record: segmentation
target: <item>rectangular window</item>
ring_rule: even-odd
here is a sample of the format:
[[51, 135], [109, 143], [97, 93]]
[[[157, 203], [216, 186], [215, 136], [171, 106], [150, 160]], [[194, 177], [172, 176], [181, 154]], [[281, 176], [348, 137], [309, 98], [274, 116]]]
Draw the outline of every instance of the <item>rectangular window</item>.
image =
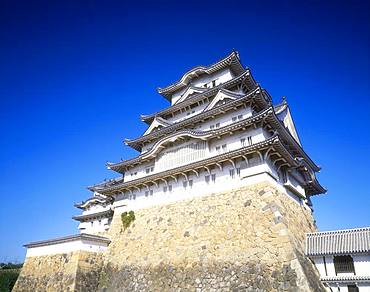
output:
[[218, 153], [220, 153], [220, 146], [216, 146], [216, 148], [215, 148]]
[[187, 183], [187, 181], [183, 181], [183, 187], [186, 188], [187, 188], [188, 181]]
[[245, 144], [246, 140], [247, 139], [243, 138], [241, 139], [240, 140], [241, 146], [244, 146], [242, 147], [246, 146], [246, 142]]
[[359, 289], [357, 285], [355, 284], [351, 284], [353, 285], [348, 285], [347, 288], [348, 288], [348, 292], [359, 292]]
[[214, 129], [214, 125], [210, 125], [210, 129]]
[[150, 168], [147, 168], [146, 170], [146, 174], [149, 174], [150, 172]]
[[334, 266], [336, 274], [336, 275], [339, 273], [353, 273], [355, 274], [353, 259], [350, 255], [345, 255], [347, 256], [334, 256]]
[[216, 123], [215, 127], [218, 128], [220, 127], [220, 123]]
[[167, 186], [164, 186], [163, 188], [163, 192], [166, 193], [167, 191]]
[[229, 172], [230, 177], [233, 178], [235, 177], [235, 170], [234, 169], [230, 169]]
[[150, 195], [153, 195], [153, 190], [150, 190]]
[[227, 150], [227, 145], [225, 144], [223, 144], [222, 147], [223, 152], [226, 152]]
[[235, 122], [237, 119], [237, 117], [232, 117], [232, 122]]
[[243, 115], [238, 115], [237, 119], [238, 117], [238, 120], [241, 120], [243, 117]]
[[210, 176], [208, 175], [206, 175], [205, 178], [206, 183], [209, 184], [210, 180]]
[[215, 182], [216, 178], [216, 174], [212, 174], [211, 177], [212, 182]]
[[168, 185], [168, 188], [169, 192], [172, 192], [172, 185]]
[[189, 180], [188, 183], [189, 183], [189, 187], [192, 188], [193, 184], [193, 180]]
[[145, 196], [147, 197], [149, 195], [149, 191], [145, 191]]
[[236, 173], [239, 177], [240, 175], [240, 168], [236, 168]]
[[215, 87], [216, 85], [216, 80], [213, 80], [212, 83], [212, 87]]
[[247, 137], [248, 144], [249, 146], [252, 145], [252, 137], [250, 136]]

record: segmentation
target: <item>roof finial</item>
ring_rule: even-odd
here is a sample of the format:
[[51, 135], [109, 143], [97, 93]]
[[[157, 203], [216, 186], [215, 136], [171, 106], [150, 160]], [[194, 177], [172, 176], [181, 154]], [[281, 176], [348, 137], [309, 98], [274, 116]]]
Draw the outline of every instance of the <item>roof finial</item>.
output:
[[282, 103], [287, 104], [286, 96], [282, 96]]

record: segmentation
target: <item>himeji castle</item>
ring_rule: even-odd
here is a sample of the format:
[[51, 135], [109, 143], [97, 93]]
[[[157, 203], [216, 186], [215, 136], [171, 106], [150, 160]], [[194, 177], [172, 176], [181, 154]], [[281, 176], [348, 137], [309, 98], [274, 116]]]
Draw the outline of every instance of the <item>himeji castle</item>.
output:
[[[90, 186], [91, 197], [75, 206], [82, 212], [72, 218], [79, 222], [80, 234], [27, 244], [26, 262], [14, 291], [27, 288], [55, 291], [69, 290], [80, 291], [324, 291], [331, 288], [320, 280], [320, 274], [315, 266], [317, 259], [310, 259], [306, 249], [306, 233], [313, 234], [317, 231], [313, 217], [311, 197], [327, 192], [315, 176], [321, 169], [304, 150], [285, 97], [276, 105], [265, 88], [256, 82], [250, 70], [242, 65], [238, 52], [234, 51], [226, 57], [209, 66], [198, 66], [184, 73], [179, 80], [165, 87], [158, 88], [158, 93], [169, 102], [169, 106], [157, 112], [140, 116], [148, 128], [141, 136], [123, 141], [126, 145], [138, 151], [138, 156], [127, 160], [107, 163], [107, 168], [116, 173], [116, 178]], [[353, 287], [357, 283], [347, 282]]]
[[[311, 205], [310, 197], [325, 192], [314, 174], [321, 169], [303, 150], [287, 103], [284, 99], [279, 105], [273, 105], [271, 97], [254, 79], [250, 71], [242, 66], [237, 52], [232, 52], [229, 56], [208, 67], [197, 67], [187, 72], [176, 82], [164, 88], [158, 88], [158, 92], [172, 104], [168, 107], [156, 113], [141, 116], [142, 121], [148, 124], [147, 130], [140, 137], [125, 140], [125, 144], [141, 153], [137, 157], [115, 163], [108, 163], [106, 167], [118, 173], [117, 178], [88, 187], [95, 194], [92, 198], [77, 206], [85, 211], [82, 216], [76, 216], [75, 219], [81, 221], [80, 228], [82, 232], [95, 233], [109, 227], [109, 219], [112, 215], [111, 208], [133, 210], [155, 205], [163, 204], [205, 195], [217, 191], [225, 191], [266, 180], [270, 181], [304, 206], [310, 209]], [[108, 206], [106, 197], [114, 199]]]

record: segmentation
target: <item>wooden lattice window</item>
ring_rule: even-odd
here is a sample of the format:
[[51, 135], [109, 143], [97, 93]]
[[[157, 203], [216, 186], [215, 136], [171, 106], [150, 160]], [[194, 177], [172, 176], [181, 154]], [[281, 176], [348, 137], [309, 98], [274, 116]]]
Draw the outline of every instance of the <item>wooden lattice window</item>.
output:
[[353, 273], [355, 274], [353, 259], [350, 255], [346, 255], [344, 256], [334, 256], [334, 265], [336, 274], [341, 273]]

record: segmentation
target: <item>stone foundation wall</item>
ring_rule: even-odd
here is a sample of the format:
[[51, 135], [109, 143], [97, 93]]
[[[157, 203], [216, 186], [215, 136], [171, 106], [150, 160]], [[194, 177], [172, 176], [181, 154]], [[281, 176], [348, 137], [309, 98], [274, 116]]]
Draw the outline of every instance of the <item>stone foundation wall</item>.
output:
[[105, 257], [105, 265], [101, 276], [99, 290], [112, 291], [324, 291], [314, 267], [303, 254], [304, 234], [315, 230], [311, 211], [306, 209], [268, 183], [263, 183], [224, 193], [184, 201], [169, 205], [152, 207], [136, 211], [136, 219], [128, 229], [123, 231], [119, 213], [115, 214], [109, 233], [112, 241]]
[[110, 230], [107, 235], [112, 241], [107, 251], [99, 255], [86, 252], [27, 258], [14, 291], [180, 291], [325, 291], [313, 265], [304, 254], [304, 233], [315, 231], [311, 211], [298, 204], [286, 194], [281, 192], [273, 185], [267, 182], [227, 192], [187, 200], [168, 205], [147, 208], [135, 212], [136, 219], [127, 229], [123, 230], [119, 212], [115, 212]]
[[26, 258], [25, 262], [22, 269], [13, 291], [80, 291], [97, 291], [99, 276], [102, 265], [102, 254], [81, 251], [66, 254], [59, 254], [46, 256], [30, 257]]

